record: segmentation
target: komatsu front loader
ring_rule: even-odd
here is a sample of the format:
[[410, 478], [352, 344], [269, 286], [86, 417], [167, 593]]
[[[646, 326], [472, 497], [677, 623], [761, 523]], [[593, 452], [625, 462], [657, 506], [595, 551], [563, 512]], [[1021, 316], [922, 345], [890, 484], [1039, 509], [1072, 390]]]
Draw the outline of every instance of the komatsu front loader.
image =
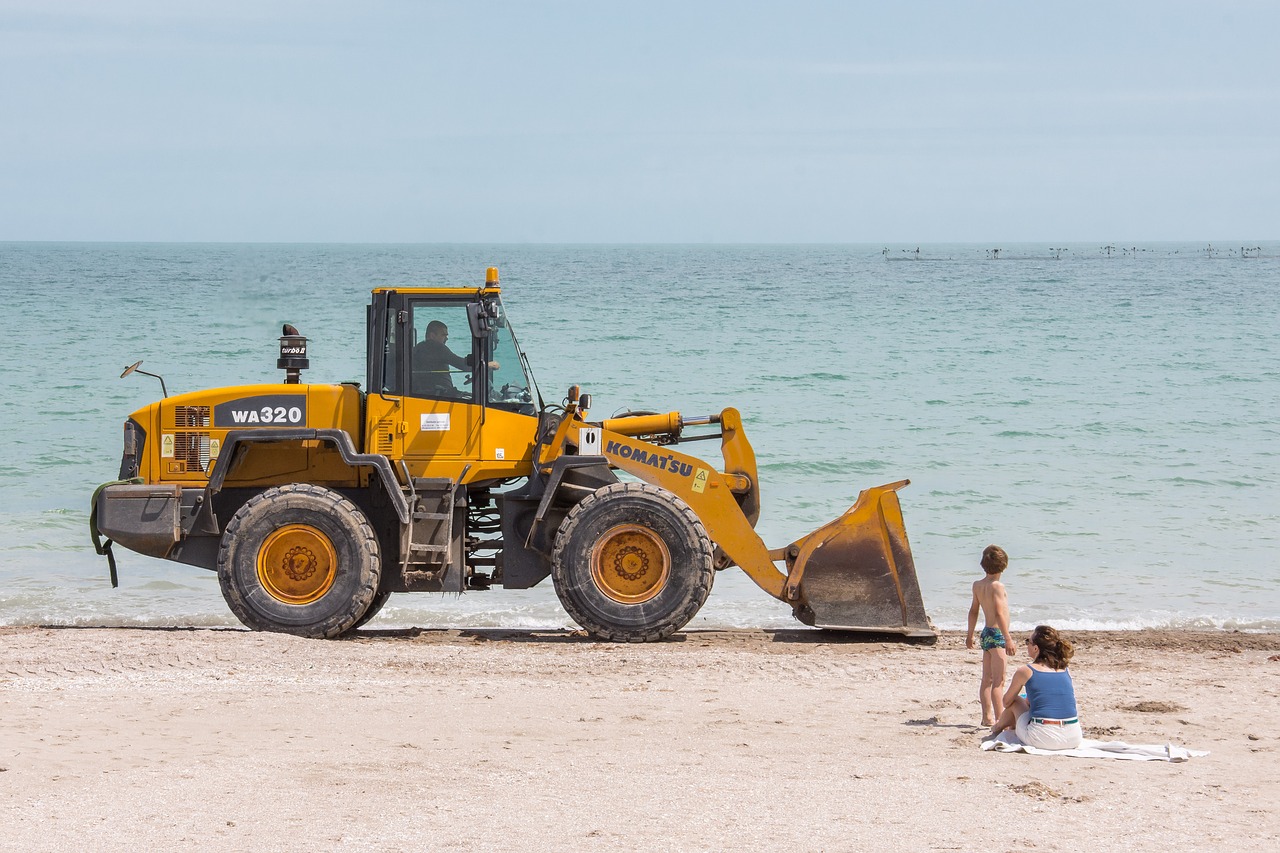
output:
[[[545, 406], [503, 309], [495, 268], [480, 288], [375, 288], [367, 314], [368, 384], [302, 384], [300, 374], [308, 365], [305, 338], [286, 325], [277, 366], [287, 372], [280, 384], [229, 387], [170, 396], [134, 412], [125, 423], [120, 478], [99, 488], [92, 499], [91, 532], [97, 551], [108, 556], [113, 584], [117, 583], [112, 542], [140, 553], [215, 570], [230, 610], [250, 628], [332, 638], [372, 619], [393, 592], [529, 588], [549, 577], [568, 614], [594, 637], [620, 641], [657, 641], [681, 629], [703, 606], [717, 572], [736, 565], [808, 626], [931, 638], [896, 492], [906, 481], [865, 489], [847, 513], [781, 549], [768, 549], [754, 530], [761, 506], [755, 456], [733, 407], [705, 417], [645, 413], [592, 421], [589, 396], [572, 387], [563, 406]], [[685, 443], [718, 438], [723, 461], [718, 467], [683, 452]]]

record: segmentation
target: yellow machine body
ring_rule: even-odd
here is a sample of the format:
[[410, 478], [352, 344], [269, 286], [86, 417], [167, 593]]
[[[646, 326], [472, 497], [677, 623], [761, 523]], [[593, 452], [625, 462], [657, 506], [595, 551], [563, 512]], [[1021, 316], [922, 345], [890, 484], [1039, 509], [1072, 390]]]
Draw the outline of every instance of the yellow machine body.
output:
[[[207, 484], [214, 466], [222, 461], [221, 451], [233, 429], [280, 430], [325, 424], [358, 435], [361, 431], [361, 394], [355, 385], [270, 384], [237, 386], [187, 393], [167, 398], [133, 413], [130, 419], [144, 426], [148, 437], [137, 474], [147, 482], [186, 485]], [[333, 449], [313, 440], [273, 446], [271, 453], [249, 451], [236, 463], [235, 472], [226, 484], [247, 487], [277, 485], [305, 477], [307, 481], [326, 485], [352, 487], [360, 485], [358, 476], [342, 462]]]
[[[635, 641], [661, 639], [684, 625], [706, 598], [715, 572], [737, 565], [765, 592], [791, 606], [797, 619], [812, 626], [926, 638], [935, 636], [924, 609], [897, 493], [907, 480], [864, 490], [847, 512], [786, 547], [769, 549], [754, 530], [762, 506], [756, 459], [736, 409], [689, 419], [677, 412], [645, 413], [591, 421], [589, 396], [572, 387], [561, 408], [543, 403], [501, 307], [495, 269], [481, 288], [380, 288], [373, 290], [367, 325], [368, 384], [306, 384], [298, 376], [307, 367], [306, 340], [286, 325], [278, 366], [287, 371], [286, 382], [226, 387], [171, 396], [133, 412], [126, 424], [120, 479], [95, 492], [91, 524], [96, 546], [112, 560], [111, 541], [143, 553], [215, 569], [230, 607], [251, 627], [333, 637], [370, 619], [391, 592], [532, 586], [550, 575], [569, 613], [597, 637]], [[715, 465], [681, 452], [682, 441], [719, 437], [721, 462]], [[705, 426], [719, 433], [687, 434]]]

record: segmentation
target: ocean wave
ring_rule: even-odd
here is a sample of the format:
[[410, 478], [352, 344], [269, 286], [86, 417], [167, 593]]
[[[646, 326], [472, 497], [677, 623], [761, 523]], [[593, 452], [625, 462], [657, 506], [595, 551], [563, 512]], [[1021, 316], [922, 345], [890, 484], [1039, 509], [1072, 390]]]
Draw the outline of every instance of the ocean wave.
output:
[[[453, 612], [390, 605], [366, 625], [371, 629], [503, 629], [541, 631], [575, 630], [579, 629], [565, 613], [512, 609]], [[1012, 620], [1010, 629], [1016, 633], [1029, 632], [1038, 624], [1050, 624], [1063, 631], [1218, 630], [1261, 633], [1280, 631], [1280, 618], [1253, 618], [1142, 614]], [[95, 614], [64, 612], [25, 615], [11, 612], [0, 613], [0, 627], [243, 628], [230, 614], [203, 613]], [[770, 630], [806, 628], [785, 609], [764, 613], [750, 609], [706, 608], [692, 619], [685, 630]], [[966, 622], [953, 619], [933, 622], [942, 631], [966, 631]]]
[[[1205, 616], [1180, 616], [1154, 613], [1144, 614], [1105, 616], [1083, 616], [1071, 618], [1046, 618], [1035, 620], [1011, 620], [1010, 627], [1013, 632], [1029, 632], [1040, 624], [1050, 624], [1061, 631], [1107, 631], [1170, 630], [1211, 630], [1261, 632], [1270, 632], [1280, 630], [1280, 618], [1242, 618], [1230, 616], [1217, 617]], [[941, 630], [965, 631], [968, 627], [965, 623], [954, 620], [934, 623]]]
[[890, 466], [889, 461], [876, 459], [852, 460], [842, 459], [838, 461], [781, 461], [758, 464], [758, 471], [769, 475], [778, 474], [777, 478], [770, 476], [769, 480], [780, 483], [799, 481], [805, 475], [817, 475], [826, 478], [840, 475], [847, 472], [872, 474], [885, 472]]
[[789, 374], [761, 374], [758, 379], [774, 382], [798, 382], [808, 380], [817, 380], [826, 382], [839, 381], [845, 381], [851, 378], [848, 374], [821, 371], [816, 371], [807, 373]]
[[1168, 483], [1177, 486], [1195, 486], [1206, 487], [1214, 485], [1213, 481], [1201, 479], [1177, 477], [1171, 478], [1160, 478], [1158, 482]]

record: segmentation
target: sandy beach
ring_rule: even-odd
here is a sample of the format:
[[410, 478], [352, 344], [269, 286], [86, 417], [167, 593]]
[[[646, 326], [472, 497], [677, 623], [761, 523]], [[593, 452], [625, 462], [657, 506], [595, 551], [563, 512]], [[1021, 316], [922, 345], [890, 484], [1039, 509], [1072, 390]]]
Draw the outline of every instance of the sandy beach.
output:
[[7, 850], [114, 850], [190, 846], [206, 850], [983, 850], [1273, 850], [1280, 839], [1280, 634], [1158, 632], [1075, 634], [1074, 675], [1086, 737], [1209, 749], [1210, 755], [1179, 764], [988, 753], [979, 750], [978, 655], [950, 632], [933, 647], [858, 641], [806, 630], [687, 633], [667, 643], [642, 646], [599, 644], [569, 632], [479, 631], [368, 631], [330, 642], [233, 630], [82, 628], [0, 628], [0, 848]]

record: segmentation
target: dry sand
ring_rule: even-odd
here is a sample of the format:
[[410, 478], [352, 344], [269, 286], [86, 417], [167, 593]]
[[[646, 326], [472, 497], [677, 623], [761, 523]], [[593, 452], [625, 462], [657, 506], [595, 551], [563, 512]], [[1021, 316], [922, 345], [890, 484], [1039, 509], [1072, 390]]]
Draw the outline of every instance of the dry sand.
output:
[[7, 850], [193, 848], [204, 850], [1053, 850], [1280, 850], [1280, 635], [1174, 632], [1078, 634], [1073, 669], [1086, 737], [1178, 744], [1212, 752], [1182, 765], [981, 752], [977, 697], [979, 658], [951, 633], [933, 647], [846, 641], [812, 631], [691, 633], [661, 645], [596, 644], [574, 634], [500, 631], [364, 631], [347, 640], [325, 642], [232, 630], [0, 628], [0, 848]]

